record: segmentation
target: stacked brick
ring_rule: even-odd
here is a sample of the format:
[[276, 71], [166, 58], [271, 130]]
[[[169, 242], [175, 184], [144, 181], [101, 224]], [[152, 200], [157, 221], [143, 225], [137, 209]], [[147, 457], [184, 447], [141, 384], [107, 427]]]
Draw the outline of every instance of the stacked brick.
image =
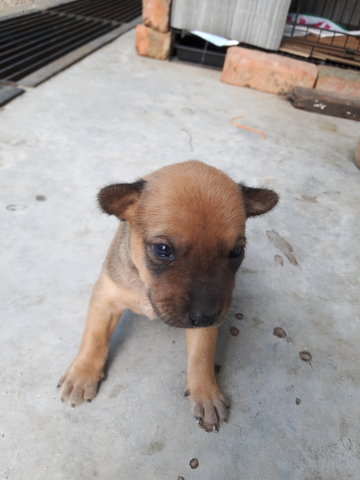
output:
[[143, 24], [138, 25], [136, 28], [136, 48], [139, 55], [165, 60], [169, 58], [171, 39], [171, 34], [169, 30], [170, 10], [171, 0], [143, 0]]

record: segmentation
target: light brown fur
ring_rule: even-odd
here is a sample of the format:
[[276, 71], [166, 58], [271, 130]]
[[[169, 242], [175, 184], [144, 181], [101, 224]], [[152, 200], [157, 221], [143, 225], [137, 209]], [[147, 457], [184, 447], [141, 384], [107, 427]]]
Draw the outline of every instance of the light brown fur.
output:
[[[219, 170], [196, 161], [167, 166], [132, 184], [120, 184], [107, 187], [99, 193], [99, 202], [105, 212], [118, 216], [122, 220], [108, 253], [100, 276], [93, 290], [80, 349], [74, 361], [60, 381], [62, 400], [69, 400], [73, 407], [85, 400], [91, 401], [96, 394], [107, 357], [109, 341], [123, 311], [129, 309], [152, 318], [157, 316], [170, 325], [185, 328], [188, 356], [187, 385], [192, 411], [202, 427], [209, 431], [218, 429], [219, 422], [227, 419], [228, 403], [219, 388], [215, 378], [214, 365], [217, 331], [227, 312], [230, 303], [236, 271], [241, 262], [245, 245], [245, 222], [247, 217], [264, 213], [277, 203], [278, 196], [270, 190], [240, 186]], [[170, 254], [165, 256], [156, 249], [165, 247]]]

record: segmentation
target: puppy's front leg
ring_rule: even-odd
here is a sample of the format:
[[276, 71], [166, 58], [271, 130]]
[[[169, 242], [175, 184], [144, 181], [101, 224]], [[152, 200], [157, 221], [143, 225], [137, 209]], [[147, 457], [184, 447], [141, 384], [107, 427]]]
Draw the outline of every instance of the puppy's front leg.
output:
[[216, 343], [218, 328], [196, 328], [192, 329], [186, 329], [185, 334], [188, 353], [187, 382], [187, 392], [191, 405], [192, 413], [198, 421], [200, 426], [207, 431], [218, 431], [220, 421], [226, 421], [228, 416], [229, 403], [222, 393], [217, 383], [215, 376], [215, 357]]
[[61, 400], [65, 401], [69, 400], [71, 406], [76, 406], [85, 400], [90, 401], [96, 396], [99, 382], [101, 381], [104, 375], [103, 370], [107, 358], [109, 341], [124, 308], [119, 300], [119, 293], [117, 288], [104, 272], [102, 273], [94, 288], [89, 307], [84, 331], [79, 351], [75, 359], [67, 371], [60, 380], [58, 386], [61, 387]]

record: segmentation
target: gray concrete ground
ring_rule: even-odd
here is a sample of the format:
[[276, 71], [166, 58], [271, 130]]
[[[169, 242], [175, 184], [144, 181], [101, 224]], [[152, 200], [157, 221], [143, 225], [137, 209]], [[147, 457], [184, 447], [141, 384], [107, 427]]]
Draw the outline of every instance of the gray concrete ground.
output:
[[18, 14], [30, 13], [35, 10], [52, 7], [58, 4], [68, 3], [68, 2], [73, 0], [0, 0], [0, 18], [10, 15], [10, 16]]
[[[134, 51], [134, 32], [129, 33], [46, 83], [15, 100], [0, 112], [1, 165], [0, 218], [1, 226], [0, 477], [4, 479], [139, 479], [264, 480], [321, 480], [358, 479], [360, 474], [359, 244], [360, 173], [352, 161], [359, 134], [358, 123], [295, 110], [284, 98], [219, 83], [219, 72], [181, 64], [139, 58]], [[183, 394], [185, 379], [185, 351], [182, 331], [127, 313], [115, 334], [107, 378], [94, 402], [72, 409], [59, 401], [56, 383], [76, 353], [89, 296], [118, 221], [99, 213], [95, 199], [98, 188], [115, 181], [134, 179], [165, 164], [196, 158], [203, 160], [252, 185], [269, 185], [279, 192], [282, 201], [271, 214], [248, 221], [248, 253], [240, 271], [231, 311], [221, 331], [217, 361], [221, 366], [219, 382], [233, 402], [229, 422], [216, 434], [208, 434], [198, 428]], [[265, 132], [269, 138], [233, 126], [228, 119], [241, 115], [239, 122]], [[305, 350], [313, 354], [310, 364], [299, 359], [299, 352]], [[289, 337], [274, 337], [273, 327], [282, 327]], [[198, 469], [190, 469], [190, 459], [198, 458]], [[239, 336], [231, 336], [229, 327], [238, 327]]]

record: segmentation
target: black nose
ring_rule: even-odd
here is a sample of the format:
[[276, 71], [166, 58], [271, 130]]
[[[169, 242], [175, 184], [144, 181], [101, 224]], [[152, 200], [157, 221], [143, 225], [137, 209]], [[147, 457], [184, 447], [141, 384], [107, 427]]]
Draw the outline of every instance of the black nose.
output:
[[200, 311], [197, 311], [193, 310], [189, 312], [189, 317], [193, 326], [196, 327], [207, 327], [212, 325], [215, 321], [217, 317], [217, 314], [207, 314]]

